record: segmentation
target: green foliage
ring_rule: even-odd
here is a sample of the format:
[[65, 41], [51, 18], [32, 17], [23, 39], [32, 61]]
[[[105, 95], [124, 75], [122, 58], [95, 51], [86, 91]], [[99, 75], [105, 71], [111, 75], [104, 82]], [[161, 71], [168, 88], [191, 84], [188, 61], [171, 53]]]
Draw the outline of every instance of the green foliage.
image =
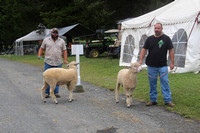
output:
[[23, 36], [32, 31], [36, 29], [39, 23], [42, 23], [48, 28], [69, 26], [78, 23], [80, 23], [88, 27], [93, 30], [102, 29], [117, 28], [116, 21], [119, 20], [131, 17], [136, 17], [150, 11], [160, 7], [174, 0], [165, 0], [167, 1], [159, 0], [153, 0], [149, 1], [145, 0], [136, 0], [132, 1], [128, 0], [55, 0], [42, 0], [44, 1], [36, 0], [0, 0], [0, 46], [0, 51], [5, 50], [18, 38]]
[[[170, 86], [172, 93], [172, 102], [176, 104], [176, 106], [172, 108], [166, 106], [166, 108], [183, 116], [187, 118], [192, 118], [200, 120], [200, 99], [199, 95], [200, 93], [200, 89], [199, 84], [200, 74], [187, 73], [181, 74], [174, 74], [170, 73], [169, 76]], [[120, 69], [125, 68], [119, 66], [119, 59], [113, 59], [101, 56], [100, 58], [86, 58], [82, 55], [80, 58], [80, 72], [81, 80], [89, 82], [99, 86], [107, 88], [111, 90], [115, 89], [117, 74]], [[133, 98], [141, 101], [148, 102], [149, 100], [149, 88], [147, 72], [144, 68], [143, 71], [139, 73], [137, 77], [138, 81], [138, 84], [134, 92]], [[16, 56], [12, 55], [2, 56], [1, 54], [0, 58], [3, 58], [15, 61], [18, 61], [39, 66], [43, 69], [43, 64], [44, 66], [43, 60], [38, 60], [36, 56]], [[158, 106], [165, 106], [163, 100], [163, 96], [162, 96], [160, 84], [158, 78]], [[75, 56], [68, 57], [68, 62], [76, 60]], [[121, 88], [121, 92], [124, 93], [122, 87]], [[67, 67], [64, 64], [63, 67]]]
[[[23, 0], [18, 1], [16, 0], [8, 0], [4, 1], [2, 0], [0, 3], [1, 3], [0, 8], [0, 36], [0, 40], [4, 42], [3, 45], [5, 45], [7, 48], [10, 44], [10, 47], [15, 40], [16, 39], [26, 34], [34, 29], [38, 23], [39, 19], [40, 19], [38, 15], [39, 15], [40, 6], [39, 5], [39, 1], [35, 0], [34, 2], [30, 0], [31, 1]], [[0, 51], [1, 50], [2, 44], [0, 47]], [[38, 4], [36, 7], [36, 3]]]
[[[91, 2], [91, 3], [86, 0], [73, 0], [73, 1], [66, 6], [67, 5], [63, 5], [59, 7], [55, 6], [50, 10], [40, 12], [40, 16], [41, 16], [44, 23], [49, 27], [62, 27], [67, 25], [71, 25], [77, 23], [81, 23], [91, 28], [91, 29], [95, 29], [100, 28], [105, 25], [108, 25], [110, 20], [108, 21], [108, 18], [114, 13], [110, 11], [109, 11], [107, 7], [105, 7], [105, 2], [101, 1], [97, 1]], [[104, 22], [106, 22], [107, 20], [107, 23]]]

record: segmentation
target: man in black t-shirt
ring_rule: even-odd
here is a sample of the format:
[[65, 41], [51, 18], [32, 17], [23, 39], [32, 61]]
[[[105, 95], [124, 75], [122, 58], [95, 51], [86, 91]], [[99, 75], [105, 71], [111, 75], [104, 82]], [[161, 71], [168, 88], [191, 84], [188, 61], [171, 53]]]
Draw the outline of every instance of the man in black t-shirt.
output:
[[157, 81], [158, 73], [160, 77], [161, 89], [163, 96], [163, 97], [165, 104], [171, 106], [169, 107], [173, 107], [175, 104], [172, 103], [171, 93], [169, 83], [168, 76], [167, 57], [167, 53], [169, 50], [169, 55], [171, 60], [170, 69], [171, 71], [174, 67], [174, 54], [173, 45], [171, 39], [166, 35], [162, 33], [163, 28], [161, 23], [156, 23], [154, 26], [154, 30], [155, 34], [147, 38], [147, 39], [141, 51], [140, 56], [140, 64], [142, 64], [142, 61], [148, 49], [148, 54], [145, 62], [147, 66], [148, 74], [150, 76], [148, 76], [150, 88], [149, 97], [150, 95], [150, 102], [145, 105], [147, 106], [156, 105], [157, 103]]

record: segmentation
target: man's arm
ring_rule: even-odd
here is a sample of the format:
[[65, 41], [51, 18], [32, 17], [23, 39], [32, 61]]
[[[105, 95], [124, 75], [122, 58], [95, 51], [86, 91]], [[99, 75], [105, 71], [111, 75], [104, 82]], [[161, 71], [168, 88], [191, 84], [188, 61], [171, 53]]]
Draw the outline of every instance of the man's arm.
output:
[[173, 48], [169, 50], [169, 54], [171, 62], [170, 66], [170, 70], [172, 70], [174, 67], [174, 52]]
[[140, 58], [139, 63], [142, 64], [143, 59], [146, 54], [147, 50], [143, 48], [142, 49], [140, 54]]
[[41, 57], [42, 53], [44, 50], [41, 46], [38, 52], [38, 57]]
[[67, 64], [68, 64], [67, 57], [67, 52], [66, 48], [63, 52], [64, 59], [64, 63]]

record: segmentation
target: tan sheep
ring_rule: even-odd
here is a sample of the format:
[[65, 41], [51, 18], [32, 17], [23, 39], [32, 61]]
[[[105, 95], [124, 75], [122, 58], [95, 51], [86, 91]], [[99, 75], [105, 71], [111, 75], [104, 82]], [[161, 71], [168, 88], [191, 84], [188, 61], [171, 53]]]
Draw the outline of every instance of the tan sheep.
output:
[[137, 73], [141, 71], [142, 69], [141, 65], [140, 64], [136, 62], [136, 63], [131, 64], [130, 68], [128, 69], [123, 69], [118, 72], [116, 87], [115, 91], [115, 95], [116, 103], [120, 102], [119, 101], [119, 91], [120, 85], [122, 85], [124, 89], [126, 96], [126, 102], [128, 109], [131, 105], [132, 101], [132, 96], [133, 92], [137, 85]]
[[66, 85], [70, 93], [69, 96], [69, 101], [71, 102], [73, 99], [72, 93], [73, 89], [75, 86], [77, 82], [77, 65], [79, 64], [74, 61], [72, 61], [72, 62], [68, 64], [69, 69], [59, 68], [52, 68], [48, 69], [44, 72], [43, 73], [43, 86], [41, 90], [42, 99], [45, 103], [46, 102], [45, 97], [45, 91], [47, 88], [49, 84], [50, 88], [50, 96], [51, 96], [53, 101], [57, 104], [57, 102], [56, 98], [54, 94], [54, 90], [57, 84], [58, 85]]

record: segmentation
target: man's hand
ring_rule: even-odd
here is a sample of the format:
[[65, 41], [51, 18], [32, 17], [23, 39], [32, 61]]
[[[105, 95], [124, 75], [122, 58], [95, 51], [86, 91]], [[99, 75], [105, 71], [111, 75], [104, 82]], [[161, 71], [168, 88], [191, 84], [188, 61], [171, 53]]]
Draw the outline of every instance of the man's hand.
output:
[[68, 61], [66, 60], [64, 60], [64, 64], [68, 64]]
[[170, 64], [170, 69], [171, 71], [174, 67], [174, 64]]
[[141, 61], [140, 59], [139, 64], [142, 65], [142, 60]]
[[140, 55], [140, 57], [139, 64], [142, 65], [143, 59], [147, 52], [147, 49], [142, 48]]
[[43, 57], [39, 56], [36, 58], [40, 59]]

